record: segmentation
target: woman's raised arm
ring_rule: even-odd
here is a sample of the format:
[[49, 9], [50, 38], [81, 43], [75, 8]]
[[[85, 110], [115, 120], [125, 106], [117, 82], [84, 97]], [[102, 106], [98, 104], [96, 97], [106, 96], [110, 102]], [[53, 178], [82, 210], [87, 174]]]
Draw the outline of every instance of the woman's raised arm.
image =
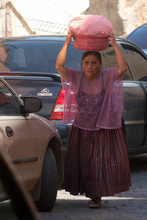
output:
[[66, 69], [64, 65], [66, 58], [67, 53], [69, 45], [70, 45], [72, 36], [71, 32], [68, 32], [67, 36], [66, 34], [66, 40], [61, 50], [58, 55], [56, 63], [56, 68], [59, 73], [61, 76], [62, 77], [64, 78], [66, 75]]
[[118, 73], [120, 76], [124, 75], [124, 74], [127, 70], [128, 69], [126, 60], [124, 56], [116, 42], [114, 34], [110, 34], [109, 40], [111, 41], [111, 46], [114, 48], [117, 60], [119, 66]]

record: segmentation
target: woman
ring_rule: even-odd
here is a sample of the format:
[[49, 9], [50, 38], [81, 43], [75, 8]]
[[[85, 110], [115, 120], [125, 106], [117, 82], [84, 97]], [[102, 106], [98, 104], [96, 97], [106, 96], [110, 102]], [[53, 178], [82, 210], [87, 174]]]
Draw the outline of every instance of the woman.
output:
[[123, 130], [121, 126], [123, 102], [123, 86], [122, 82], [123, 76], [128, 67], [125, 59], [115, 40], [114, 34], [110, 34], [109, 40], [111, 41], [111, 44], [115, 51], [118, 63], [118, 68], [112, 68], [105, 70], [101, 70], [100, 68], [102, 64], [100, 52], [84, 52], [83, 54], [82, 61], [83, 71], [79, 71], [68, 68], [64, 66], [68, 49], [71, 42], [72, 34], [68, 32], [65, 42], [57, 58], [56, 67], [62, 79], [62, 85], [66, 91], [66, 89], [74, 92], [77, 103], [77, 113], [73, 122], [68, 142], [67, 152], [65, 160], [65, 178], [64, 182], [65, 190], [70, 192], [73, 195], [84, 194], [91, 199], [88, 204], [90, 208], [101, 208], [101, 198], [104, 196], [113, 196], [114, 194], [129, 190], [130, 184], [131, 186], [129, 163], [125, 138]]

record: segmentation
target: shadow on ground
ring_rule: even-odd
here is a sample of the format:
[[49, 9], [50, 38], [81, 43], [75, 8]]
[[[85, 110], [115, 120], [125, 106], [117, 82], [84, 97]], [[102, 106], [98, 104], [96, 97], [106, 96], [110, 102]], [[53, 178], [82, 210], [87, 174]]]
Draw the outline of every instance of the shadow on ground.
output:
[[143, 172], [147, 171], [147, 154], [142, 154], [140, 155], [131, 156], [129, 157], [130, 165], [131, 173], [142, 172]]

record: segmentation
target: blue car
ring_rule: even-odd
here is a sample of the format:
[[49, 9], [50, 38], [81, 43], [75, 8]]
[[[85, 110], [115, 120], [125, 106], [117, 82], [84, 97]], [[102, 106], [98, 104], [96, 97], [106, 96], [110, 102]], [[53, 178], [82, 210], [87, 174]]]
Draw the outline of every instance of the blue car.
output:
[[138, 27], [129, 34], [126, 38], [127, 39], [133, 42], [137, 45], [147, 54], [147, 23], [144, 24]]

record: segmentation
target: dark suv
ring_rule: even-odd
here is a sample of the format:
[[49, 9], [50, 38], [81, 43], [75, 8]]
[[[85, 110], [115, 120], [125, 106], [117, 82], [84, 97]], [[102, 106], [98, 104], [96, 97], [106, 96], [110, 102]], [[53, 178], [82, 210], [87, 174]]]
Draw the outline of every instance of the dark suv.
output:
[[[34, 36], [17, 37], [7, 38], [0, 38], [0, 57], [1, 61], [0, 66], [0, 75], [3, 75], [4, 79], [10, 84], [23, 100], [23, 96], [36, 96], [42, 99], [43, 103], [43, 108], [37, 113], [40, 115], [52, 121], [52, 122], [58, 130], [62, 140], [62, 145], [63, 149], [66, 149], [67, 142], [70, 130], [71, 124], [62, 124], [62, 118], [64, 103], [64, 92], [61, 87], [61, 79], [55, 68], [56, 58], [65, 41], [65, 36]], [[126, 132], [128, 151], [130, 153], [142, 153], [147, 152], [147, 56], [134, 44], [124, 39], [117, 38], [117, 43], [125, 56], [128, 64], [128, 70], [124, 77], [124, 96], [123, 123]], [[68, 49], [68, 53], [65, 66], [81, 70], [82, 68], [81, 64], [82, 51], [74, 49], [73, 41]], [[102, 68], [106, 68], [118, 66], [115, 54], [113, 49], [110, 44], [108, 49], [102, 52], [103, 65]]]

